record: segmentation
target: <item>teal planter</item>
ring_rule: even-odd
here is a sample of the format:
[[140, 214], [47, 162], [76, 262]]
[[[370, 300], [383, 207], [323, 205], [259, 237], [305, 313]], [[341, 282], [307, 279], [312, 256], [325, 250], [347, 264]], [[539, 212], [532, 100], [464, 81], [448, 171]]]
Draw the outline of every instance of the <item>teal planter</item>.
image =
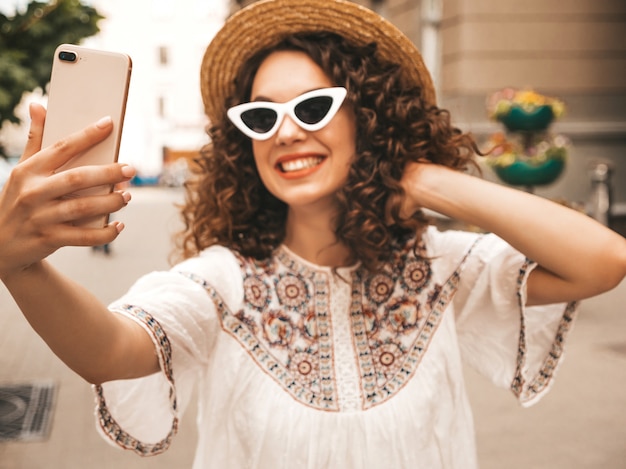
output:
[[531, 110], [527, 110], [518, 106], [513, 106], [507, 114], [499, 117], [498, 120], [503, 123], [508, 130], [512, 132], [519, 131], [543, 131], [550, 125], [554, 118], [554, 115], [551, 107], [546, 105], [536, 107]]
[[493, 169], [500, 179], [505, 183], [516, 186], [537, 186], [549, 184], [555, 181], [560, 175], [564, 168], [566, 162], [562, 159], [550, 159], [538, 165], [519, 160], [508, 166], [493, 166]]

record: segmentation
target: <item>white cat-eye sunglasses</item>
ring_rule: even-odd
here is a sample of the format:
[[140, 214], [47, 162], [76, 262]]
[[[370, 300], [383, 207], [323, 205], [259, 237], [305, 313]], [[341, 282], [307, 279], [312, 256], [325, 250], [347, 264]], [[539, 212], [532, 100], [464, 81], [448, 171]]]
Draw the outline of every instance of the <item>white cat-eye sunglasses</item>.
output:
[[331, 121], [341, 106], [348, 91], [342, 87], [330, 87], [307, 92], [285, 103], [279, 103], [263, 101], [255, 101], [237, 105], [228, 109], [227, 114], [232, 123], [245, 135], [256, 140], [267, 140], [275, 134], [287, 113], [302, 129], [313, 132], [321, 129]]

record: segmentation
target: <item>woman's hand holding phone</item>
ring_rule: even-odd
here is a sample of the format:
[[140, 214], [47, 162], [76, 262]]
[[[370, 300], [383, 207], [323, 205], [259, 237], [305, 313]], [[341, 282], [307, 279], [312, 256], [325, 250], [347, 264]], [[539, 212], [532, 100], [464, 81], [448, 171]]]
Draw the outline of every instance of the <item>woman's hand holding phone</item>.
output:
[[19, 272], [40, 261], [63, 246], [88, 246], [105, 244], [114, 240], [124, 227], [121, 223], [111, 223], [101, 228], [75, 226], [73, 222], [118, 211], [128, 203], [131, 194], [124, 192], [113, 192], [101, 195], [84, 195], [80, 197], [71, 197], [73, 193], [98, 186], [113, 185], [129, 181], [136, 174], [132, 167], [117, 163], [76, 167], [59, 172], [59, 168], [106, 138], [114, 128], [110, 117], [106, 117], [42, 149], [41, 145], [46, 112], [39, 104], [30, 104], [31, 124], [27, 143], [23, 155], [11, 174], [0, 195], [0, 278]]

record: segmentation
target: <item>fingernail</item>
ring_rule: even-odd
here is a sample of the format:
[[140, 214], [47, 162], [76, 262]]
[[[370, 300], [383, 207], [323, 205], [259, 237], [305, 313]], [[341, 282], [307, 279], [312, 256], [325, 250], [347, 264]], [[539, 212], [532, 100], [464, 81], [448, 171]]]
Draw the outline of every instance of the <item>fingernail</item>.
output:
[[128, 203], [131, 199], [131, 194], [128, 192], [124, 191], [122, 192], [121, 193], [122, 197], [125, 203], [128, 204]]
[[101, 128], [105, 128], [112, 124], [112, 120], [110, 116], [107, 116], [102, 118], [96, 123], [96, 127]]
[[135, 174], [135, 170], [132, 166], [124, 165], [121, 168], [122, 175], [129, 178], [134, 176]]
[[122, 232], [125, 227], [125, 225], [124, 224], [120, 222], [116, 222], [115, 225], [116, 230], [118, 234]]

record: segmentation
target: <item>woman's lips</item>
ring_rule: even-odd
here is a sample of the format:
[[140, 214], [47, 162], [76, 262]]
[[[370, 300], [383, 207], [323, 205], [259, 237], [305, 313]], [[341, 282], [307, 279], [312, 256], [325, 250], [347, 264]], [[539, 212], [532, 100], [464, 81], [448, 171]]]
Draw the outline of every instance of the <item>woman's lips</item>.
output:
[[326, 157], [316, 154], [304, 154], [300, 155], [291, 155], [279, 158], [275, 166], [276, 169], [281, 176], [288, 179], [294, 179], [304, 177], [318, 170], [323, 162], [326, 160]]

